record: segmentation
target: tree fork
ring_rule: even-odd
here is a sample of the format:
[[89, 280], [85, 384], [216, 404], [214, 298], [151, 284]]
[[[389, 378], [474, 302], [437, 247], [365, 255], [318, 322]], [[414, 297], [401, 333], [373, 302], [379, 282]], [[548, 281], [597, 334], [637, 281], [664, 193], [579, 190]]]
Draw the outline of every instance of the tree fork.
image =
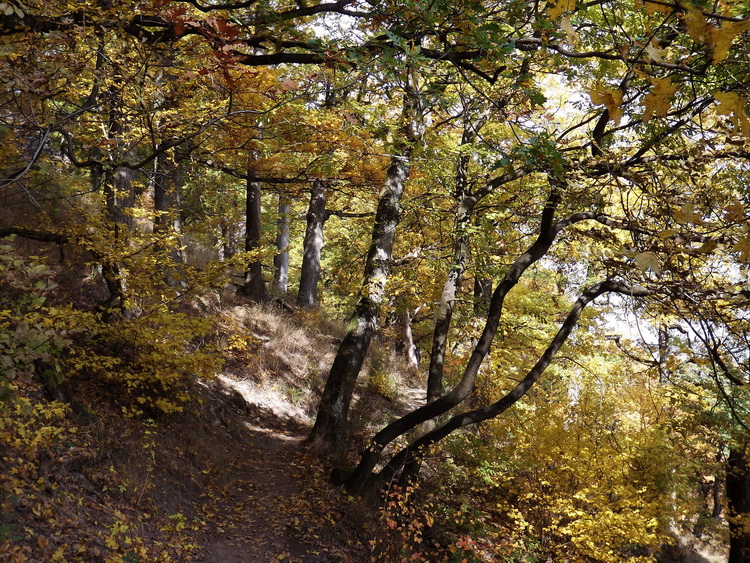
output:
[[550, 194], [544, 206], [539, 234], [536, 240], [528, 250], [518, 257], [506, 274], [504, 279], [497, 287], [493, 295], [484, 329], [470, 358], [461, 380], [450, 392], [396, 420], [384, 428], [373, 437], [369, 445], [347, 483], [353, 485], [366, 480], [379, 461], [383, 450], [389, 443], [418, 425], [442, 414], [464, 401], [474, 387], [481, 363], [488, 353], [497, 330], [506, 295], [517, 283], [525, 271], [534, 263], [544, 256], [551, 246], [559, 229], [554, 223], [554, 214], [560, 199], [559, 187], [553, 184]]
[[[588, 304], [602, 294], [609, 292], [615, 292], [635, 296], [644, 296], [652, 294], [648, 290], [611, 280], [606, 280], [586, 289], [573, 306], [554, 338], [538, 361], [521, 381], [508, 393], [498, 401], [490, 405], [454, 416], [444, 424], [423, 436], [394, 455], [388, 463], [377, 475], [375, 482], [379, 483], [390, 481], [401, 469], [412, 479], [416, 476], [420, 457], [427, 448], [443, 439], [460, 428], [497, 417], [521, 399], [536, 382], [547, 368], [576, 325], [581, 314]], [[358, 494], [370, 485], [371, 475], [352, 474], [345, 484], [349, 492]]]

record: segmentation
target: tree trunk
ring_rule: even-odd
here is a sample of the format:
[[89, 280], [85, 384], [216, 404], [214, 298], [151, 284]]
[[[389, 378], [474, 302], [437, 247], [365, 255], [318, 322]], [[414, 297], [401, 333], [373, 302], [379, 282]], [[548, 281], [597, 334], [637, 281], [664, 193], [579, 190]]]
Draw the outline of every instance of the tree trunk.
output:
[[288, 290], [289, 262], [289, 255], [288, 250], [290, 235], [290, 206], [289, 201], [281, 193], [279, 197], [278, 210], [276, 243], [277, 253], [274, 258], [274, 275], [273, 286], [277, 293], [282, 296], [286, 294]]
[[399, 206], [410, 168], [408, 162], [409, 151], [403, 156], [393, 157], [386, 175], [385, 187], [381, 193], [374, 224], [372, 239], [366, 262], [364, 280], [360, 297], [350, 320], [346, 334], [339, 348], [328, 377], [310, 439], [325, 445], [338, 455], [344, 452], [348, 412], [357, 377], [377, 326], [377, 318], [389, 273], [391, 256], [399, 214]]
[[453, 249], [453, 264], [449, 272], [444, 285], [436, 318], [428, 372], [427, 389], [427, 402], [432, 402], [442, 395], [443, 391], [442, 385], [446, 346], [454, 306], [460, 283], [460, 279], [466, 267], [469, 251], [469, 235], [467, 227], [470, 225], [471, 215], [477, 200], [472, 196], [467, 196], [459, 203], [456, 214], [455, 225], [456, 236]]
[[422, 423], [441, 415], [465, 400], [473, 389], [481, 364], [488, 353], [497, 330], [505, 298], [510, 290], [516, 285], [523, 274], [531, 265], [544, 256], [552, 244], [557, 233], [557, 228], [554, 222], [554, 215], [559, 199], [559, 188], [554, 185], [542, 213], [540, 232], [535, 242], [527, 251], [517, 258], [494, 292], [483, 332], [474, 349], [460, 381], [449, 393], [440, 397], [396, 420], [377, 433], [373, 438], [347, 483], [348, 488], [356, 490], [370, 479], [372, 471], [380, 460], [381, 454], [386, 445]]
[[310, 202], [306, 218], [306, 229], [303, 246], [303, 256], [297, 306], [306, 309], [318, 307], [318, 283], [320, 275], [320, 267], [321, 253], [324, 243], [323, 227], [327, 218], [325, 186], [320, 180], [315, 180], [312, 186]]
[[168, 256], [173, 264], [164, 266], [164, 273], [167, 283], [173, 286], [184, 283], [174, 265], [185, 263], [182, 240], [181, 241], [182, 229], [181, 204], [178, 183], [178, 168], [172, 157], [167, 152], [163, 152], [156, 158], [154, 182], [154, 233], [158, 236], [159, 245], [156, 249], [169, 248]]
[[729, 513], [730, 547], [728, 563], [742, 563], [750, 561], [750, 535], [745, 524], [750, 516], [750, 470], [744, 450], [737, 448], [732, 448], [727, 458], [726, 473], [726, 491]]
[[[253, 173], [249, 171], [246, 187], [246, 224], [245, 251], [250, 252], [260, 247], [261, 237], [261, 184], [254, 177]], [[260, 303], [268, 301], [269, 297], [263, 277], [261, 261], [256, 257], [248, 263], [244, 276], [244, 283], [240, 290], [240, 292], [255, 302]]]
[[[467, 264], [469, 252], [469, 227], [474, 208], [478, 200], [475, 196], [467, 193], [470, 155], [464, 153], [458, 157], [456, 165], [455, 191], [454, 197], [458, 202], [454, 226], [455, 238], [453, 246], [453, 262], [445, 282], [436, 316], [427, 382], [427, 403], [432, 402], [443, 394], [443, 374], [448, 332], [450, 328], [453, 310], [461, 279]], [[486, 119], [486, 113], [482, 113], [478, 118], [466, 121], [462, 135], [461, 144], [466, 145], [473, 142]]]
[[[357, 495], [371, 485], [391, 481], [400, 470], [411, 480], [416, 476], [421, 457], [430, 446], [440, 441], [459, 428], [478, 423], [498, 416], [520, 400], [536, 382], [549, 365], [576, 325], [585, 307], [598, 296], [608, 292], [617, 292], [625, 295], [640, 296], [648, 294], [646, 290], [607, 280], [595, 285], [584, 291], [571, 309], [557, 333], [543, 354], [529, 372], [514, 388], [498, 401], [490, 405], [457, 415], [413, 442], [393, 456], [376, 477], [370, 473], [374, 465], [366, 472], [362, 471], [362, 462], [350, 475], [345, 484], [348, 491]], [[436, 403], [432, 403], [422, 408], [432, 408]], [[367, 458], [367, 452], [362, 460]]]
[[482, 278], [476, 274], [474, 282], [474, 311], [475, 315], [486, 315], [492, 295], [492, 279], [486, 278]]
[[408, 309], [405, 308], [400, 315], [399, 321], [401, 342], [402, 342], [404, 355], [408, 367], [414, 374], [419, 370], [419, 360], [417, 356], [416, 349], [411, 328], [411, 321], [412, 319]]
[[[134, 171], [128, 168], [121, 167], [112, 172], [105, 174], [104, 190], [106, 202], [107, 215], [112, 229], [112, 244], [115, 249], [123, 244], [128, 230], [132, 227], [132, 218], [126, 214], [126, 210], [133, 206], [135, 198], [133, 185]], [[131, 313], [127, 300], [127, 280], [120, 265], [112, 258], [105, 255], [102, 261], [102, 274], [111, 296], [104, 305], [110, 305], [117, 302], [123, 316], [129, 317]]]

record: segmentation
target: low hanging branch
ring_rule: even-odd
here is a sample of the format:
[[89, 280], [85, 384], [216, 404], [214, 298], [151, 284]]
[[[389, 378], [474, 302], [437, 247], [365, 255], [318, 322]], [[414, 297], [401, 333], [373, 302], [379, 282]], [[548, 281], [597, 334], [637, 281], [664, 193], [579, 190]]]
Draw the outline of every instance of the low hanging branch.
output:
[[[440, 441], [457, 429], [497, 417], [523, 397], [540, 377], [549, 365], [576, 325], [583, 311], [588, 304], [602, 294], [610, 292], [633, 296], [647, 296], [653, 293], [644, 287], [635, 287], [623, 282], [608, 280], [594, 285], [583, 292], [570, 311], [558, 332], [541, 357], [524, 378], [508, 393], [498, 401], [490, 405], [454, 416], [442, 425], [421, 437], [413, 443], [399, 451], [378, 474], [378, 482], [390, 481], [401, 469], [416, 462], [418, 457], [430, 446]], [[369, 483], [372, 475], [368, 475], [363, 478], [354, 472], [345, 485], [351, 493], [360, 493]]]

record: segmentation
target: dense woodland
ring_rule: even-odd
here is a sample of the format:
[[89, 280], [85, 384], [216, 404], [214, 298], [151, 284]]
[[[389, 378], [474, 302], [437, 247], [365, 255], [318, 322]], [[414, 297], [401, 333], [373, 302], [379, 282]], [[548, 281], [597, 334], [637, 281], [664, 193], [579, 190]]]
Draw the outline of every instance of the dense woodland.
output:
[[[1, 461], [0, 559], [9, 560], [177, 560], [167, 543], [154, 553], [147, 540], [118, 542], [112, 521], [105, 551], [86, 553], [87, 544], [34, 538], [30, 522], [41, 517], [53, 533], [64, 479], [50, 480], [50, 467], [63, 467], [74, 449], [97, 442], [98, 408], [130, 425], [164, 426], [198, 408], [197, 394], [243, 352], [244, 361], [265, 353], [252, 333], [229, 329], [220, 303], [261, 304], [301, 324], [336, 323], [334, 355], [323, 371], [306, 376], [313, 399], [306, 447], [346, 500], [370, 506], [382, 530], [369, 555], [380, 560], [523, 561], [670, 561], [686, 542], [709, 544], [733, 562], [750, 561], [750, 135], [750, 5], [742, 1], [576, 0], [322, 0], [61, 1], [9, 0], [0, 3], [0, 440]], [[395, 401], [408, 382], [423, 393], [415, 405], [373, 427], [351, 413], [380, 410], [378, 397]]]

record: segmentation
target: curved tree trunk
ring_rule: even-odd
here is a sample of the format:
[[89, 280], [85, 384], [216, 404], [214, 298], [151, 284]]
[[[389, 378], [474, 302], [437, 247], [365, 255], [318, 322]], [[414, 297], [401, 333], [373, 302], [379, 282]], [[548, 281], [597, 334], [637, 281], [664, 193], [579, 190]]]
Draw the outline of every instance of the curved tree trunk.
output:
[[368, 480], [373, 470], [380, 460], [382, 452], [386, 445], [422, 423], [441, 415], [465, 400], [474, 387], [481, 364], [488, 353], [497, 330], [506, 295], [518, 282], [523, 273], [534, 263], [545, 255], [551, 246], [557, 233], [562, 227], [554, 225], [554, 214], [559, 201], [559, 186], [553, 185], [550, 195], [543, 209], [539, 235], [533, 245], [524, 253], [518, 257], [494, 292], [484, 330], [475, 347], [460, 381], [449, 393], [409, 413], [385, 427], [374, 436], [348, 481], [350, 487], [356, 489]]
[[320, 269], [321, 251], [324, 245], [324, 234], [323, 230], [324, 224], [327, 219], [325, 186], [321, 180], [314, 180], [312, 187], [310, 201], [306, 218], [307, 222], [303, 246], [303, 257], [297, 304], [301, 308], [316, 308], [318, 303], [318, 283], [320, 275]]
[[649, 294], [647, 290], [632, 287], [608, 280], [592, 286], [583, 293], [572, 307], [561, 327], [541, 357], [523, 379], [508, 393], [498, 401], [490, 405], [454, 416], [445, 423], [424, 435], [394, 455], [378, 475], [374, 477], [371, 473], [363, 474], [359, 467], [350, 476], [345, 483], [348, 491], [355, 494], [360, 493], [374, 482], [379, 483], [391, 481], [399, 471], [403, 470], [408, 477], [414, 477], [418, 466], [420, 456], [432, 445], [443, 439], [459, 428], [478, 423], [498, 416], [522, 398], [536, 382], [549, 365], [576, 325], [585, 307], [597, 297], [607, 292], [615, 292], [631, 295], [641, 296]]

